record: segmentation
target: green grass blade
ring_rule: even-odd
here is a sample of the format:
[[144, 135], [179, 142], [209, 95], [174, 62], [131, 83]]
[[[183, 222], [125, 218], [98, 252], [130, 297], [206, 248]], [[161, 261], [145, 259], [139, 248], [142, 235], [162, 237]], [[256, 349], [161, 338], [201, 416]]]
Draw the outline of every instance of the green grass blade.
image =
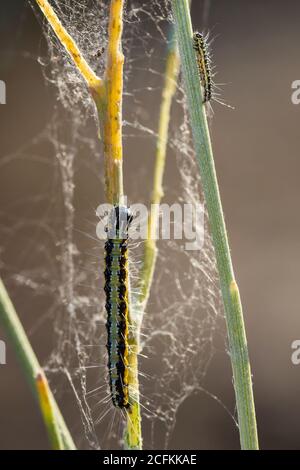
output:
[[43, 396], [46, 398], [48, 407], [41, 406], [41, 394], [38, 385], [39, 381], [39, 377], [43, 376], [43, 371], [33, 350], [4, 285], [0, 278], [0, 320], [9, 338], [22, 367], [24, 373], [39, 404], [42, 415], [44, 419], [47, 430], [52, 432], [49, 434], [51, 443], [55, 442], [52, 436], [56, 436], [55, 443], [55, 447], [67, 450], [75, 450], [75, 445], [56, 402], [48, 386], [44, 391]]
[[172, 0], [172, 8], [175, 21], [175, 26], [178, 42], [190, 118], [196, 155], [199, 165], [200, 172], [209, 219], [211, 233], [215, 251], [225, 312], [236, 399], [241, 447], [245, 449], [258, 449], [258, 443], [256, 419], [249, 358], [241, 303], [237, 286], [234, 276], [226, 230], [217, 180], [210, 137], [199, 79], [192, 38], [193, 33], [188, 0]]

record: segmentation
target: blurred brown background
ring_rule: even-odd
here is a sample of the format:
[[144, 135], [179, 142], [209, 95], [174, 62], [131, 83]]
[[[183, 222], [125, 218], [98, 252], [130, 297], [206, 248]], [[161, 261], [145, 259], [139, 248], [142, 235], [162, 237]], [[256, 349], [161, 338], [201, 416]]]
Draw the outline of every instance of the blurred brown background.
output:
[[[295, 1], [263, 0], [211, 0], [207, 27], [216, 38], [213, 48], [218, 71], [218, 80], [225, 84], [222, 94], [226, 102], [235, 106], [234, 112], [215, 104], [212, 134], [217, 170], [236, 274], [242, 296], [253, 374], [260, 444], [263, 449], [299, 449], [300, 421], [300, 368], [291, 364], [291, 342], [300, 338], [299, 292], [300, 260], [299, 183], [299, 134], [300, 106], [291, 104], [291, 82], [300, 78], [299, 37], [300, 2]], [[52, 115], [55, 95], [45, 83], [37, 57], [45, 46], [40, 25], [24, 0], [4, 0], [0, 7], [0, 78], [7, 83], [7, 104], [0, 107], [1, 133], [0, 158], [15, 152], [44, 128]], [[8, 343], [6, 366], [0, 366], [0, 449], [42, 449], [49, 447], [42, 422], [11, 348]], [[238, 435], [232, 421], [221, 407], [206, 395], [191, 398], [180, 408], [170, 447], [177, 448], [221, 449], [238, 448]], [[1, 167], [0, 182], [0, 212], [8, 212], [10, 202], [37, 188], [40, 176], [31, 174], [31, 166], [23, 163], [17, 167], [10, 165]], [[215, 394], [233, 411], [234, 404], [230, 368], [226, 354], [214, 355], [205, 382], [205, 388]], [[10, 292], [27, 331], [31, 330], [38, 310], [43, 310], [43, 305], [36, 302], [29, 307], [21, 289]], [[43, 363], [52, 344], [46, 332], [34, 335], [32, 339], [37, 354]], [[194, 27], [200, 29], [204, 2], [195, 0], [192, 9]], [[19, 245], [6, 248], [2, 262], [15, 267], [14, 257]], [[6, 266], [7, 282], [10, 288], [9, 271]], [[5, 339], [5, 334], [0, 329], [0, 339]], [[194, 404], [200, 412], [195, 415]], [[159, 103], [153, 103], [154, 110]], [[21, 238], [15, 243], [22, 244]]]

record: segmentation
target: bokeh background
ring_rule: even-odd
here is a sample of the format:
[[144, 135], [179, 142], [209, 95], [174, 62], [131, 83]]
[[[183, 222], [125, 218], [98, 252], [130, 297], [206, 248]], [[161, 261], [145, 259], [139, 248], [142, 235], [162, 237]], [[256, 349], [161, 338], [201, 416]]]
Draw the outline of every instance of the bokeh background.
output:
[[[242, 298], [252, 366], [260, 443], [262, 449], [300, 449], [300, 368], [291, 363], [291, 342], [300, 337], [299, 291], [300, 267], [299, 172], [299, 129], [300, 107], [291, 103], [291, 82], [300, 78], [299, 31], [300, 3], [296, 1], [263, 0], [211, 0], [207, 25], [214, 38], [214, 58], [218, 71], [218, 80], [225, 84], [222, 93], [225, 101], [235, 107], [234, 112], [215, 104], [212, 135], [216, 164], [236, 275]], [[45, 82], [42, 70], [37, 58], [46, 47], [40, 24], [25, 0], [2, 0], [0, 8], [0, 79], [7, 83], [7, 104], [0, 107], [1, 134], [0, 159], [13, 154], [43, 130], [53, 114], [55, 93]], [[7, 366], [0, 366], [0, 449], [47, 449], [48, 442], [42, 421], [11, 347], [7, 343]], [[222, 407], [204, 393], [189, 399], [180, 406], [170, 448], [237, 449], [239, 445], [237, 432], [231, 419]], [[23, 241], [20, 236], [6, 250], [1, 262], [1, 269], [13, 300], [41, 362], [46, 360], [53, 338], [49, 337], [47, 327], [35, 330], [38, 312], [45, 308], [40, 300], [28, 305], [23, 289], [15, 289], [10, 281], [13, 268], [26, 262], [16, 258]], [[8, 213], [11, 201], [19, 199], [29, 191], [38, 191], [41, 180], [48, 178], [45, 167], [38, 175], [28, 161], [1, 167], [0, 182], [0, 211]], [[205, 380], [205, 388], [215, 394], [229, 409], [234, 410], [234, 401], [229, 360], [225, 350], [214, 355]], [[194, 0], [192, 10], [192, 16], [195, 29], [202, 27], [204, 1]], [[81, 191], [91, 191], [86, 180]], [[158, 101], [152, 100], [153, 112], [158, 106]], [[144, 141], [139, 151], [147, 152]], [[5, 340], [5, 332], [0, 330], [0, 338]]]

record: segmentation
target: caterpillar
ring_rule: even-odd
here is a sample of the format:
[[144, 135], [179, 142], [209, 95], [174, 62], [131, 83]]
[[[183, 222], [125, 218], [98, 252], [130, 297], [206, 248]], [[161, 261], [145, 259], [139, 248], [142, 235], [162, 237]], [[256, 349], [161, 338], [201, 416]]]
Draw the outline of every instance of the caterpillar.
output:
[[203, 101], [205, 103], [211, 100], [212, 94], [212, 73], [210, 63], [211, 62], [208, 51], [208, 45], [206, 39], [203, 34], [198, 32], [193, 33], [193, 47], [196, 52], [196, 55], [199, 72], [201, 84], [203, 88], [204, 92], [204, 96]]
[[105, 50], [105, 47], [100, 47], [102, 48], [98, 49], [94, 57], [97, 58], [102, 58], [100, 57], [104, 54]]
[[128, 229], [133, 217], [129, 209], [125, 206], [116, 206], [112, 209], [109, 219], [107, 230], [108, 238], [105, 244], [105, 272], [104, 270], [105, 284], [104, 289], [106, 296], [106, 304], [107, 320], [106, 324], [107, 334], [108, 368], [109, 376], [109, 384], [112, 401], [114, 406], [118, 408], [129, 408], [128, 377], [128, 285]]

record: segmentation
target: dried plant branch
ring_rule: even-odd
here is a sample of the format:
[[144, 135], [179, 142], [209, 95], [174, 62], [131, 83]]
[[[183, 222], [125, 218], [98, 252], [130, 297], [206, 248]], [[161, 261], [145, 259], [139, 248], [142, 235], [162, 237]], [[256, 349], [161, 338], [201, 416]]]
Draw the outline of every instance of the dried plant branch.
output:
[[107, 201], [116, 205], [123, 203], [123, 175], [122, 162], [123, 158], [122, 135], [122, 105], [123, 83], [123, 71], [124, 57], [121, 48], [121, 42], [123, 26], [123, 16], [124, 0], [111, 0], [109, 24], [109, 29], [108, 33], [109, 37], [108, 48], [107, 61], [104, 81], [105, 93], [105, 101], [104, 106], [100, 102], [99, 115], [99, 119], [103, 129], [106, 187], [106, 193]]
[[47, 0], [36, 0], [37, 3], [45, 16], [60, 42], [64, 47], [73, 60], [78, 70], [81, 74], [85, 80], [89, 88], [95, 92], [98, 92], [99, 88], [103, 85], [103, 80], [97, 76], [87, 63], [80, 51], [77, 45], [73, 39], [68, 33], [61, 23], [55, 12], [50, 4]]
[[[74, 61], [76, 66], [88, 85], [98, 111], [99, 124], [103, 138], [106, 198], [108, 203], [119, 205], [123, 203], [124, 196], [123, 191], [123, 165], [122, 124], [123, 65], [124, 61], [121, 44], [123, 25], [123, 16], [124, 0], [111, 0], [110, 7], [107, 60], [104, 78], [97, 77], [83, 58], [75, 42], [65, 30], [54, 11], [47, 0], [36, 0], [60, 41]], [[141, 420], [139, 398], [138, 363], [137, 359], [139, 339], [139, 333], [132, 315], [129, 316], [131, 334], [129, 340], [129, 397], [131, 406], [127, 412], [127, 425], [125, 433], [125, 446], [130, 449], [140, 449], [142, 445], [141, 428]]]

